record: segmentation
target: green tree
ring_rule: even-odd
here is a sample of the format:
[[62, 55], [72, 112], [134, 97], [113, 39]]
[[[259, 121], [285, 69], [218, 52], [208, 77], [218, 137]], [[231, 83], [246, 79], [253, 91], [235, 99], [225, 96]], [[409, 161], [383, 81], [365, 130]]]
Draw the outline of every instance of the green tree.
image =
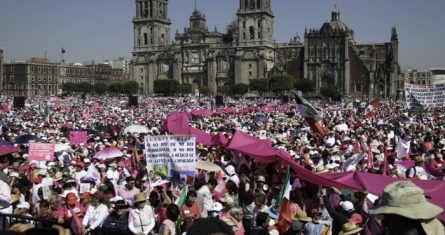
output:
[[296, 80], [295, 84], [295, 88], [303, 92], [313, 92], [315, 89], [315, 83], [312, 81], [311, 80], [302, 78], [303, 79], [300, 79]]
[[226, 94], [226, 95], [230, 94], [232, 90], [230, 86], [231, 85], [223, 85], [225, 86], [221, 86], [217, 88], [217, 92], [222, 94]]
[[121, 92], [125, 94], [130, 95], [138, 92], [138, 88], [139, 86], [137, 82], [135, 81], [127, 81], [123, 83], [121, 87]]
[[154, 81], [154, 92], [158, 94], [162, 94], [165, 96], [171, 96], [177, 93], [178, 91], [179, 86], [179, 82], [177, 80], [169, 79], [160, 79]]
[[74, 92], [75, 86], [75, 84], [73, 83], [64, 83], [62, 86], [62, 88], [63, 92], [67, 93], [71, 93]]
[[92, 88], [92, 91], [100, 95], [104, 94], [108, 90], [108, 86], [106, 84], [102, 83], [95, 83]]
[[266, 92], [268, 92], [269, 88], [269, 79], [265, 78], [261, 79], [254, 79], [250, 80], [250, 89], [253, 91], [258, 91], [260, 94], [261, 95]]
[[178, 88], [178, 92], [183, 95], [187, 94], [191, 94], [192, 92], [192, 84], [180, 84]]
[[206, 86], [201, 87], [199, 89], [199, 93], [206, 96], [210, 94], [210, 88]]
[[294, 85], [294, 82], [293, 77], [287, 74], [280, 74], [282, 75], [277, 75], [273, 76], [270, 80], [270, 90], [274, 92], [282, 93], [283, 91], [287, 91], [292, 89]]
[[120, 83], [113, 83], [109, 85], [108, 89], [110, 93], [116, 93], [114, 94], [122, 93], [122, 84]]
[[242, 95], [248, 92], [249, 86], [249, 85], [241, 83], [237, 84], [233, 87], [233, 90], [234, 94], [238, 94]]
[[320, 88], [320, 94], [325, 97], [336, 98], [339, 96], [339, 89], [335, 86], [325, 86]]
[[92, 91], [92, 87], [90, 83], [86, 82], [81, 82], [76, 84], [76, 92], [90, 93]]

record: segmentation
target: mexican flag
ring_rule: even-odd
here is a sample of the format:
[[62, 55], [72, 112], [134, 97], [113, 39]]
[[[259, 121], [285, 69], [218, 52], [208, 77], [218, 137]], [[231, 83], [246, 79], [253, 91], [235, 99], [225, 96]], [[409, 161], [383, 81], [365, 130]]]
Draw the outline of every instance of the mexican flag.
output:
[[295, 96], [296, 101], [298, 110], [300, 113], [305, 119], [314, 132], [324, 135], [326, 134], [325, 129], [320, 125], [320, 121], [322, 118], [321, 114], [318, 112], [316, 108], [305, 99], [301, 96], [295, 92], [293, 92]]
[[178, 198], [175, 202], [176, 205], [180, 208], [185, 202], [188, 191], [188, 186], [185, 186], [181, 191], [181, 192]]
[[46, 102], [44, 112], [44, 116], [45, 122], [50, 122], [50, 114], [51, 116], [50, 103], [48, 102]]
[[291, 188], [290, 181], [290, 167], [288, 166], [286, 170], [284, 181], [279, 193], [275, 201], [275, 208], [278, 208], [279, 216], [277, 220], [275, 225], [281, 234], [282, 233], [288, 230], [288, 229], [292, 223], [292, 217], [290, 209], [290, 192]]

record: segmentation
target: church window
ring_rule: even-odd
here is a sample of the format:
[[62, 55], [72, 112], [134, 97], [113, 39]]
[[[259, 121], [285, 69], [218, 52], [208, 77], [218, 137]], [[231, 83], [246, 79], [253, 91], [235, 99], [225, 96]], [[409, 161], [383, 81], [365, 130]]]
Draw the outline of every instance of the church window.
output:
[[145, 33], [143, 34], [144, 40], [144, 45], [147, 45], [148, 43], [148, 37], [147, 33]]
[[258, 39], [261, 39], [261, 32], [258, 32]]
[[250, 35], [250, 39], [254, 39], [255, 35], [255, 30], [253, 26], [250, 26], [249, 29]]
[[243, 21], [243, 28], [246, 28], [246, 21]]
[[255, 9], [255, 0], [251, 0], [250, 5], [250, 9]]
[[252, 64], [250, 64], [252, 63], [248, 64], [248, 68], [251, 69], [252, 69]]
[[246, 33], [243, 33], [243, 38], [245, 41], [246, 37]]
[[245, 0], [245, 8], [247, 11], [248, 7], [248, 1], [250, 0]]
[[261, 0], [257, 0], [257, 9], [260, 9], [261, 7]]
[[261, 20], [262, 19], [258, 20], [258, 28], [261, 28]]
[[148, 17], [148, 3], [146, 2], [144, 2], [143, 16], [146, 17]]
[[160, 40], [160, 45], [163, 45], [164, 43], [164, 34], [162, 34]]
[[153, 17], [153, 1], [151, 0], [149, 1], [150, 7], [150, 17]]
[[252, 71], [249, 71], [248, 73], [249, 77], [252, 77]]
[[161, 2], [159, 5], [159, 15], [162, 16], [163, 16], [163, 6]]

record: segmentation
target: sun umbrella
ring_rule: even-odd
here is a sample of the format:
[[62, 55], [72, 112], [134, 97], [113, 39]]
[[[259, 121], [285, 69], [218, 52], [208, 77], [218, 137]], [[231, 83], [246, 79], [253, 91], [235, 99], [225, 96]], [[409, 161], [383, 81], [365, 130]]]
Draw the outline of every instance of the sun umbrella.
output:
[[204, 170], [210, 172], [216, 172], [222, 169], [221, 168], [221, 167], [211, 162], [207, 161], [198, 161], [195, 166], [196, 169], [199, 169]]
[[103, 132], [111, 134], [113, 134], [113, 129], [109, 126], [98, 126], [96, 129], [97, 132]]
[[0, 140], [0, 146], [11, 145], [13, 144], [5, 140]]
[[53, 151], [58, 152], [65, 151], [71, 149], [71, 146], [69, 144], [57, 143], [59, 144], [55, 144], [55, 150]]
[[94, 155], [94, 158], [99, 159], [110, 159], [122, 156], [124, 153], [117, 148], [113, 147], [111, 148], [106, 148], [98, 152]]
[[0, 156], [1, 156], [13, 153], [15, 152], [19, 152], [20, 150], [20, 148], [18, 147], [12, 146], [14, 145], [3, 145], [5, 146], [0, 146]]
[[124, 133], [141, 133], [145, 134], [149, 132], [148, 128], [146, 126], [138, 125], [131, 125], [127, 127], [126, 127], [124, 131]]
[[31, 141], [40, 142], [41, 140], [41, 139], [34, 135], [24, 135], [20, 136], [15, 139], [15, 143], [20, 144], [26, 144], [30, 142]]

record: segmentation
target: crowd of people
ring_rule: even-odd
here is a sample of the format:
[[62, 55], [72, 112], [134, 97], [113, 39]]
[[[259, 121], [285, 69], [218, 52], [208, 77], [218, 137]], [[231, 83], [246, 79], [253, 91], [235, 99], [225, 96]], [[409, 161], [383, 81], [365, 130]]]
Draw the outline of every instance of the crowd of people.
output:
[[[12, 103], [11, 97], [1, 97], [0, 129], [0, 213], [23, 218], [38, 218], [45, 223], [59, 225], [74, 234], [160, 234], [164, 235], [187, 234], [269, 234], [342, 235], [355, 234], [444, 234], [443, 224], [436, 218], [444, 210], [426, 200], [423, 190], [412, 182], [423, 180], [442, 181], [444, 177], [443, 158], [445, 151], [445, 114], [437, 110], [426, 110], [420, 113], [407, 111], [403, 102], [381, 101], [375, 106], [363, 104], [356, 106], [353, 100], [335, 103], [322, 100], [310, 100], [322, 114], [321, 125], [326, 132], [322, 134], [313, 131], [298, 111], [297, 105], [293, 100], [283, 106], [280, 99], [243, 99], [225, 98], [225, 106], [235, 110], [250, 109], [255, 111], [234, 114], [219, 112], [211, 116], [194, 116], [189, 119], [189, 125], [209, 133], [222, 133], [229, 141], [238, 130], [260, 139], [268, 140], [273, 147], [288, 152], [294, 161], [315, 174], [348, 172], [353, 171], [385, 175], [402, 180], [387, 186], [380, 197], [365, 191], [353, 191], [321, 186], [300, 178], [298, 170], [290, 169], [289, 218], [280, 213], [284, 201], [282, 191], [287, 167], [278, 159], [266, 164], [242, 153], [230, 151], [224, 145], [206, 146], [196, 142], [196, 160], [217, 164], [219, 171], [196, 169], [194, 180], [186, 185], [170, 182], [152, 186], [157, 176], [148, 170], [144, 141], [146, 135], [170, 135], [164, 124], [169, 113], [208, 109], [216, 109], [212, 97], [139, 97], [139, 106], [127, 106], [127, 97], [105, 96], [66, 96], [61, 97], [35, 97], [26, 101], [26, 105], [23, 109], [3, 108]], [[29, 158], [28, 148], [30, 142], [52, 143], [56, 145], [54, 159], [49, 161], [36, 161]], [[70, 144], [69, 133], [76, 130], [88, 131], [87, 144]], [[118, 148], [123, 155], [107, 159], [97, 158], [96, 153], [108, 148]], [[128, 133], [125, 128], [132, 125], [146, 126], [147, 131], [143, 133]], [[15, 229], [9, 216], [0, 221], [0, 227]], [[30, 219], [28, 225], [38, 222]]]

